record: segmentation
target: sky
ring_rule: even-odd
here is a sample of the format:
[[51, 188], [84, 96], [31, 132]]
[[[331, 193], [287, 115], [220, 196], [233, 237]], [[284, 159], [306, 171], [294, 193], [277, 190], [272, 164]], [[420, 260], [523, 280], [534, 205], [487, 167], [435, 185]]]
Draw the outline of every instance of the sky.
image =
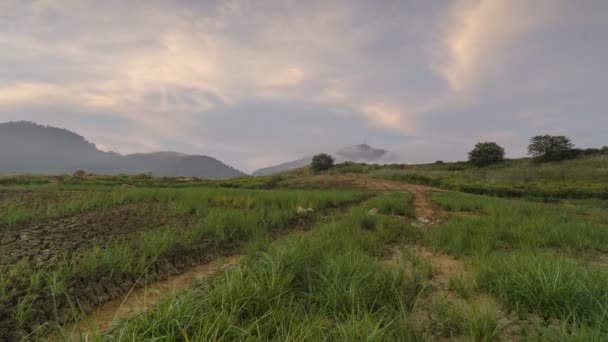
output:
[[390, 162], [413, 163], [462, 160], [477, 141], [494, 141], [505, 147], [508, 157], [524, 157], [529, 138], [537, 134], [567, 134], [579, 148], [608, 145], [608, 112], [605, 107], [608, 87], [608, 0], [388, 0], [376, 1], [340, 0], [304, 1], [282, 0], [165, 0], [130, 1], [44, 0], [0, 0], [0, 122], [24, 120], [70, 129], [97, 144], [100, 149], [126, 153], [166, 150], [213, 156], [244, 171], [248, 171], [364, 142], [390, 151]]

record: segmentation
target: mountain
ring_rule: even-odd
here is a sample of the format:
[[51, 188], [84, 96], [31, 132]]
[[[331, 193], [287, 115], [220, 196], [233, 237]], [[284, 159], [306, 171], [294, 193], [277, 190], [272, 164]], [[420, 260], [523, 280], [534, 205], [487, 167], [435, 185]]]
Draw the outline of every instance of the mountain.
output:
[[308, 165], [312, 162], [312, 155], [311, 157], [307, 157], [293, 161], [284, 163], [269, 167], [263, 168], [257, 170], [252, 173], [253, 176], [259, 176], [270, 175], [299, 168]]
[[55, 174], [71, 173], [79, 169], [98, 174], [116, 174], [120, 173], [133, 174], [149, 172], [156, 176], [185, 176], [218, 179], [238, 177], [246, 174], [233, 168], [212, 157], [200, 155], [189, 155], [173, 152], [142, 153], [123, 155], [117, 153], [100, 151], [95, 145], [76, 133], [64, 129], [39, 125], [35, 123], [22, 121], [4, 123], [0, 124], [0, 173], [32, 173]]
[[[379, 160], [387, 155], [388, 151], [374, 148], [366, 144], [361, 144], [357, 145], [349, 146], [339, 150], [332, 154], [336, 159], [337, 162], [351, 161], [356, 162], [374, 162]], [[277, 165], [259, 169], [253, 172], [252, 175], [257, 176], [269, 175], [296, 169], [310, 164], [312, 160], [312, 156], [308, 156], [297, 160], [284, 163]]]

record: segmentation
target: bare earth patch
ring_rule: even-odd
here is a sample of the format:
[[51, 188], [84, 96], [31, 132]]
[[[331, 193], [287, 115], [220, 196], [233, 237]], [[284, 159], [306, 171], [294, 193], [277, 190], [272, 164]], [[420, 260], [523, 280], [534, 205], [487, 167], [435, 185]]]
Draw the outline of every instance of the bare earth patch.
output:
[[[123, 298], [118, 298], [105, 303], [98, 308], [86, 318], [76, 323], [68, 325], [64, 329], [65, 333], [70, 341], [77, 341], [86, 340], [91, 333], [98, 334], [107, 330], [117, 321], [126, 319], [145, 311], [155, 304], [173, 294], [182, 292], [192, 285], [192, 282], [214, 276], [217, 272], [233, 266], [237, 264], [241, 258], [240, 254], [227, 257], [197, 266], [185, 272], [162, 281], [152, 283], [142, 288], [134, 288]], [[49, 338], [49, 341], [60, 340], [64, 340], [60, 336], [54, 335]]]

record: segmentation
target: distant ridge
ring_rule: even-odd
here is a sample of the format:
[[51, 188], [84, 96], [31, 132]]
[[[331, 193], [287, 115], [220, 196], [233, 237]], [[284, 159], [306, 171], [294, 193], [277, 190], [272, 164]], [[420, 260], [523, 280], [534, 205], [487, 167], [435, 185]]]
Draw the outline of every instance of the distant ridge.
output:
[[[346, 161], [361, 162], [371, 162], [376, 161], [387, 155], [388, 151], [387, 150], [374, 148], [366, 144], [361, 144], [357, 145], [349, 146], [339, 150], [332, 154], [338, 162]], [[283, 163], [277, 165], [259, 169], [251, 173], [255, 176], [260, 176], [269, 175], [292, 170], [303, 167], [310, 164], [312, 160], [312, 156], [308, 156], [297, 160]]]
[[126, 155], [121, 155], [117, 153], [100, 151], [95, 145], [79, 135], [66, 129], [40, 125], [32, 122], [21, 121], [0, 124], [0, 173], [27, 173], [56, 174], [71, 173], [79, 169], [94, 173], [105, 174], [116, 174], [123, 173], [130, 174], [145, 173], [149, 172], [156, 176], [167, 176], [174, 177], [183, 176], [213, 179], [220, 179], [238, 177], [246, 174], [229, 166], [214, 158], [202, 155], [190, 155], [174, 152], [141, 153]]

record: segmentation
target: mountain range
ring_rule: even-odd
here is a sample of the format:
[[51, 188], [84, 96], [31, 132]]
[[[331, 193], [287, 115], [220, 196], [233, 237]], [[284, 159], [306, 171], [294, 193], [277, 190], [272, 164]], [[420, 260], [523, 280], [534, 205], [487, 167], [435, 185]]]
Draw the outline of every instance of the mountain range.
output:
[[124, 174], [150, 173], [156, 176], [165, 176], [176, 177], [180, 176], [197, 177], [211, 179], [220, 179], [244, 176], [244, 173], [229, 166], [214, 158], [203, 155], [190, 155], [174, 152], [141, 153], [124, 155], [113, 152], [105, 152], [98, 149], [95, 144], [89, 142], [83, 137], [69, 130], [48, 126], [44, 126], [31, 122], [20, 121], [0, 124], [0, 173], [21, 173], [60, 174], [71, 173], [78, 170], [99, 174]]
[[[340, 149], [332, 154], [335, 158], [337, 162], [349, 161], [358, 162], [375, 162], [388, 155], [388, 150], [374, 148], [366, 144], [359, 144]], [[259, 169], [253, 172], [252, 175], [257, 176], [270, 175], [295, 169], [309, 165], [312, 161], [312, 156], [308, 156], [303, 158], [296, 160], [279, 164], [274, 166]]]

